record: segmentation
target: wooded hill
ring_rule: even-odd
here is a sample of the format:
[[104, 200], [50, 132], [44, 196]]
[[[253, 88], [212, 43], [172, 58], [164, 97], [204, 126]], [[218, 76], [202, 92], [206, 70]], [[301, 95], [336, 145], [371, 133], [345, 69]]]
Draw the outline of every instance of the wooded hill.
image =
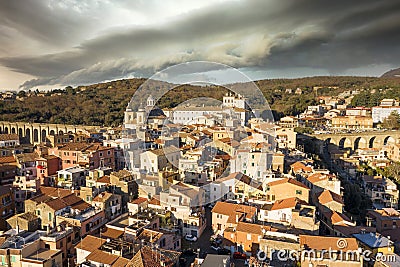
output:
[[[73, 88], [69, 86], [63, 89], [56, 89], [46, 92], [33, 91], [29, 92], [18, 92], [19, 100], [12, 100], [0, 101], [0, 120], [51, 123], [96, 125], [115, 126], [121, 125], [123, 121], [123, 113], [132, 96], [145, 79], [125, 79]], [[400, 78], [354, 77], [347, 76], [339, 77], [313, 77], [297, 79], [276, 79], [255, 81], [256, 85], [260, 88], [272, 109], [276, 120], [285, 115], [296, 115], [305, 110], [308, 105], [317, 104], [316, 97], [323, 95], [335, 96], [344, 91], [360, 89], [364, 91], [359, 95], [353, 98], [353, 104], [372, 106], [377, 104], [380, 99], [391, 97], [400, 99]], [[199, 86], [189, 85], [182, 85], [171, 91], [162, 98], [158, 104], [161, 108], [168, 107], [173, 107], [191, 98], [208, 97], [221, 100], [226, 91], [225, 88], [214, 86], [202, 86], [199, 91]], [[302, 89], [302, 94], [298, 95], [294, 93], [297, 87]], [[288, 93], [287, 89], [292, 89], [293, 93]], [[315, 86], [320, 87], [317, 91], [313, 89]], [[371, 95], [371, 91], [376, 93]]]

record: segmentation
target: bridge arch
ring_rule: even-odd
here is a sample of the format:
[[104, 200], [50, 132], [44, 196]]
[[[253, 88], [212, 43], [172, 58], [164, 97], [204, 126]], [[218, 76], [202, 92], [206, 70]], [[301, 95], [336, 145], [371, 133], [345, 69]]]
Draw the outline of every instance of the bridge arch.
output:
[[28, 127], [25, 131], [25, 137], [28, 139], [26, 140], [31, 140], [31, 132], [29, 128]]
[[58, 133], [59, 135], [63, 135], [64, 134], [63, 130], [59, 130]]
[[38, 129], [34, 128], [36, 129], [33, 129], [33, 142], [39, 142], [39, 133]]
[[360, 148], [367, 148], [368, 144], [366, 139], [362, 137], [357, 137], [354, 141], [354, 150], [356, 150]]
[[18, 135], [21, 137], [23, 137], [23, 130], [24, 129], [20, 128], [18, 130]]
[[332, 138], [328, 138], [326, 139], [325, 139], [323, 144], [325, 145], [323, 146], [329, 146], [327, 145], [331, 144], [332, 140]]
[[374, 136], [370, 138], [368, 143], [368, 147], [370, 148], [374, 148], [375, 146], [375, 144], [376, 136]]
[[11, 128], [11, 133], [14, 134], [18, 133], [17, 132], [16, 128], [14, 127]]
[[41, 142], [46, 142], [47, 131], [44, 129], [42, 129], [41, 132]]
[[350, 139], [346, 137], [344, 137], [339, 140], [339, 144], [338, 145], [339, 149], [352, 148], [352, 143]]
[[4, 133], [7, 134], [9, 133], [9, 131], [8, 127], [4, 127]]
[[55, 135], [55, 131], [54, 130], [50, 130], [49, 135], [53, 135], [54, 136]]
[[383, 145], [392, 145], [396, 143], [396, 140], [391, 136], [386, 136], [383, 141]]

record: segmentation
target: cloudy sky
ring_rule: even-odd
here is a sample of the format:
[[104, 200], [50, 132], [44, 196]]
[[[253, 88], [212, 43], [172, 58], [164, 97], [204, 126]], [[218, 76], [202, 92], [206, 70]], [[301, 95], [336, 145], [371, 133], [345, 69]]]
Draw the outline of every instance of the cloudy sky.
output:
[[173, 1], [157, 0], [16, 0], [8, 1], [0, 1], [0, 89], [56, 88], [71, 85], [87, 84], [129, 77], [147, 77], [153, 73], [173, 64], [196, 60], [207, 60], [226, 64], [238, 68], [254, 79], [284, 77], [296, 77], [322, 75], [359, 75], [377, 76], [389, 69], [399, 67], [400, 45], [400, 1], [396, 0], [282, 0], [212, 0], [195, 1], [177, 0]]

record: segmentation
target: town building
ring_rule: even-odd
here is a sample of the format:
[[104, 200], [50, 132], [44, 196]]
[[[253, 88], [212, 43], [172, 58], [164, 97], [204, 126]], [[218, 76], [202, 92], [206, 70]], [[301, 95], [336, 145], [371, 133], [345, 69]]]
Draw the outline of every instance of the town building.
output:
[[97, 143], [68, 143], [63, 145], [54, 147], [49, 149], [47, 154], [56, 156], [60, 158], [62, 162], [62, 169], [79, 166], [85, 168], [92, 170], [101, 167], [108, 167], [115, 168], [114, 148], [110, 147], [107, 147]]

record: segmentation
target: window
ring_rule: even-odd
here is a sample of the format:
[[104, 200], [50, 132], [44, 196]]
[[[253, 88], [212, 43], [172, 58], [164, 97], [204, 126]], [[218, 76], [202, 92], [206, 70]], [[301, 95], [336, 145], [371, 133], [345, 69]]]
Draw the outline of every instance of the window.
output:
[[302, 195], [302, 190], [296, 190], [296, 195]]
[[252, 238], [251, 234], [248, 233], [247, 236], [247, 240], [252, 240]]
[[16, 262], [16, 256], [11, 256], [11, 261], [12, 263]]
[[36, 213], [39, 217], [41, 215], [40, 210], [36, 210]]

